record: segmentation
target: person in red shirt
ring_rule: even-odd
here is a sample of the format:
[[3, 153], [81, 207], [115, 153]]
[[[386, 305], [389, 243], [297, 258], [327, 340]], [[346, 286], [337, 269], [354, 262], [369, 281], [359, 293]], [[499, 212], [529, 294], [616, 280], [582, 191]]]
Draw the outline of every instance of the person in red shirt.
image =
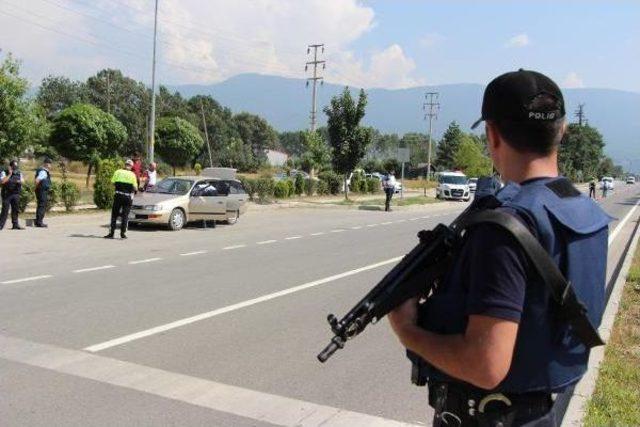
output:
[[139, 187], [141, 178], [143, 170], [143, 167], [142, 162], [140, 154], [136, 152], [133, 157], [133, 165], [131, 169], [131, 170], [136, 176], [137, 181]]

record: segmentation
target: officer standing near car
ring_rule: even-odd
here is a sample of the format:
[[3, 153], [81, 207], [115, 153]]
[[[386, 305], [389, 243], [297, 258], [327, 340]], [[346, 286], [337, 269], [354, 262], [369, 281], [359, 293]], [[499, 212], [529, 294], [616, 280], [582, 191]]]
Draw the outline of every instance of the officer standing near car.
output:
[[35, 179], [35, 189], [37, 204], [35, 223], [35, 227], [46, 228], [47, 224], [43, 223], [46, 210], [50, 189], [52, 184], [50, 170], [52, 162], [50, 158], [45, 158], [42, 166], [36, 170]]
[[389, 171], [385, 180], [383, 181], [383, 185], [385, 193], [385, 210], [386, 212], [390, 211], [390, 204], [393, 196], [395, 192], [396, 185], [396, 181], [394, 171]]
[[8, 170], [4, 170], [0, 172], [0, 179], [2, 202], [2, 207], [0, 213], [0, 230], [3, 229], [7, 219], [10, 208], [11, 210], [12, 230], [24, 230], [19, 224], [18, 216], [19, 214], [19, 205], [21, 189], [24, 182], [24, 177], [19, 169], [17, 160], [11, 160], [9, 166]]
[[132, 203], [133, 196], [137, 191], [138, 184], [136, 175], [131, 171], [134, 164], [132, 160], [127, 159], [125, 163], [125, 168], [116, 170], [111, 180], [115, 187], [115, 192], [112, 210], [111, 214], [110, 231], [104, 238], [113, 239], [115, 233], [117, 218], [121, 216], [121, 222], [120, 235], [122, 239], [127, 239], [126, 235], [128, 223], [128, 218]]
[[[418, 310], [416, 300], [409, 300], [390, 314], [390, 323], [402, 344], [426, 362], [429, 404], [435, 408], [434, 426], [557, 426], [553, 396], [578, 382], [587, 369], [589, 350], [566, 319], [577, 319], [581, 313], [571, 311], [552, 300], [549, 286], [535, 274], [525, 254], [509, 233], [496, 225], [480, 224], [468, 231], [453, 265], [443, 282]], [[507, 184], [490, 199], [503, 212], [512, 215], [529, 229], [552, 258], [586, 308], [589, 321], [597, 327], [603, 313], [609, 217], [588, 197], [582, 194], [566, 179], [558, 175], [558, 147], [566, 129], [564, 100], [561, 91], [551, 79], [537, 72], [521, 70], [499, 76], [488, 85], [484, 94], [481, 120], [485, 121], [489, 152], [495, 167]]]

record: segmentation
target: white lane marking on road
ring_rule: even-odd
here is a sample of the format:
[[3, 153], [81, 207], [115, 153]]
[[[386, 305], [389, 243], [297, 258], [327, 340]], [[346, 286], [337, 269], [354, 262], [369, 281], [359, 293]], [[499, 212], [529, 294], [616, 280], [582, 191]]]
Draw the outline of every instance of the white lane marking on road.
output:
[[246, 247], [246, 244], [237, 244], [239, 245], [235, 245], [224, 247], [223, 246], [222, 250], [231, 250], [238, 249]]
[[383, 222], [379, 224], [381, 225], [388, 225], [394, 223], [391, 221], [386, 221], [388, 222]]
[[431, 217], [428, 215], [420, 217], [423, 219], [428, 219]]
[[114, 268], [116, 267], [113, 265], [104, 265], [102, 266], [101, 266], [86, 268], [74, 270], [71, 272], [76, 273], [80, 273], [96, 271]]
[[255, 244], [259, 245], [262, 245], [275, 243], [278, 241], [277, 240], [272, 240], [274, 239], [270, 240], [260, 241]]
[[418, 217], [415, 217], [417, 218], [410, 218], [409, 221], [416, 221], [422, 218]]
[[9, 280], [1, 282], [0, 283], [1, 284], [13, 284], [27, 282], [32, 281], [41, 280], [53, 277], [52, 275], [41, 275], [39, 276], [35, 276], [17, 279]]
[[626, 223], [638, 207], [640, 203], [640, 199], [639, 197], [635, 204], [627, 214], [619, 223], [615, 229], [609, 236], [609, 246], [613, 242], [622, 228]]
[[350, 228], [353, 230], [358, 230], [362, 228], [362, 226], [354, 226]]
[[309, 234], [312, 236], [318, 236], [323, 235], [326, 233], [324, 232], [316, 232], [314, 233]]
[[408, 221], [405, 219], [399, 219], [401, 220], [397, 220], [396, 223], [402, 223]]
[[343, 229], [335, 229], [330, 231], [332, 232], [330, 233], [340, 233], [346, 231]]
[[199, 250], [201, 251], [196, 251], [184, 253], [178, 254], [181, 256], [191, 256], [196, 255], [205, 254], [208, 252], [205, 250]]
[[155, 258], [151, 258], [139, 260], [131, 261], [128, 262], [128, 264], [133, 265], [148, 263], [154, 262], [162, 260], [162, 258], [157, 257]]
[[0, 335], [0, 358], [10, 361], [59, 373], [161, 397], [216, 411], [256, 420], [261, 424], [292, 426], [319, 426], [336, 427], [340, 426], [407, 427], [412, 425], [376, 416], [252, 390], [102, 356]]
[[368, 224], [365, 226], [370, 227], [375, 227], [379, 225], [380, 224]]
[[328, 283], [397, 262], [403, 257], [399, 256], [355, 269], [303, 284], [245, 301], [186, 318], [141, 331], [113, 339], [84, 348], [85, 351], [94, 352], [100, 351], [164, 332], [197, 322], [264, 302]]
[[300, 239], [304, 236], [301, 236], [297, 235], [299, 236], [294, 236], [286, 237], [285, 240], [293, 240]]

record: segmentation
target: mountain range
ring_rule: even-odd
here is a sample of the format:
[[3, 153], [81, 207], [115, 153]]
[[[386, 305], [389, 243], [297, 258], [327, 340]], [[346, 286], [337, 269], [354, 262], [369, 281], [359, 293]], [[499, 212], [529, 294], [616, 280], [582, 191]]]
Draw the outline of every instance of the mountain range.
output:
[[[427, 132], [428, 123], [424, 119], [423, 104], [425, 100], [425, 92], [439, 92], [440, 111], [433, 127], [434, 138], [439, 138], [452, 120], [457, 121], [463, 129], [469, 130], [470, 126], [479, 116], [484, 86], [477, 84], [448, 84], [446, 85], [416, 87], [405, 89], [367, 89], [368, 105], [364, 123], [386, 133]], [[262, 116], [275, 128], [280, 131], [308, 129], [311, 104], [311, 88], [305, 88], [305, 80], [255, 74], [241, 74], [222, 82], [210, 85], [181, 85], [168, 87], [188, 97], [200, 94], [210, 95], [223, 105], [237, 112], [245, 111]], [[640, 172], [640, 93], [608, 89], [589, 88], [563, 89], [569, 119], [575, 121], [574, 112], [580, 104], [584, 104], [584, 111], [589, 124], [598, 128], [606, 141], [605, 152], [628, 171]], [[341, 92], [345, 86], [326, 83], [318, 88], [318, 124], [324, 124], [326, 117], [321, 109], [330, 102], [331, 97]]]

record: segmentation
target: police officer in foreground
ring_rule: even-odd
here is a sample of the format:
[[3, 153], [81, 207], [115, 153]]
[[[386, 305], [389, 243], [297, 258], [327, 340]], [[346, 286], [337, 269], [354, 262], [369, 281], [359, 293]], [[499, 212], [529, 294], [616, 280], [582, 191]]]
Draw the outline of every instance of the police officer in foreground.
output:
[[[390, 314], [390, 324], [403, 345], [426, 361], [430, 405], [435, 409], [434, 426], [508, 426], [525, 425], [548, 426], [557, 425], [553, 396], [579, 381], [587, 367], [589, 351], [563, 317], [569, 315], [551, 300], [549, 288], [533, 272], [524, 254], [511, 235], [498, 226], [482, 223], [468, 232], [454, 264], [440, 287], [426, 302], [420, 313], [420, 323], [426, 329], [416, 326], [418, 312], [415, 299], [408, 301]], [[564, 100], [561, 91], [551, 79], [537, 72], [520, 70], [502, 75], [493, 80], [485, 90], [480, 121], [485, 121], [489, 152], [495, 167], [507, 184], [493, 196], [500, 205], [497, 209], [512, 215], [527, 227], [550, 255], [587, 309], [591, 324], [599, 325], [603, 311], [609, 217], [589, 198], [581, 193], [565, 178], [558, 176], [558, 147], [566, 129]]]
[[137, 176], [132, 172], [133, 160], [127, 159], [125, 163], [125, 168], [116, 170], [111, 180], [115, 187], [115, 192], [112, 210], [111, 214], [110, 231], [104, 238], [113, 239], [115, 233], [117, 218], [121, 216], [121, 222], [120, 235], [122, 239], [127, 239], [126, 233], [128, 224], [128, 218], [132, 203], [133, 196], [137, 191]]
[[24, 181], [24, 177], [19, 169], [17, 160], [11, 160], [9, 166], [8, 170], [4, 170], [0, 172], [0, 179], [2, 202], [2, 207], [0, 213], [0, 230], [3, 229], [7, 219], [9, 211], [11, 208], [12, 230], [23, 230], [24, 228], [20, 226], [18, 218], [20, 194]]
[[37, 203], [35, 223], [35, 227], [46, 228], [47, 224], [43, 223], [50, 189], [52, 184], [50, 170], [52, 163], [51, 159], [45, 158], [41, 167], [36, 170], [35, 179], [35, 191]]

